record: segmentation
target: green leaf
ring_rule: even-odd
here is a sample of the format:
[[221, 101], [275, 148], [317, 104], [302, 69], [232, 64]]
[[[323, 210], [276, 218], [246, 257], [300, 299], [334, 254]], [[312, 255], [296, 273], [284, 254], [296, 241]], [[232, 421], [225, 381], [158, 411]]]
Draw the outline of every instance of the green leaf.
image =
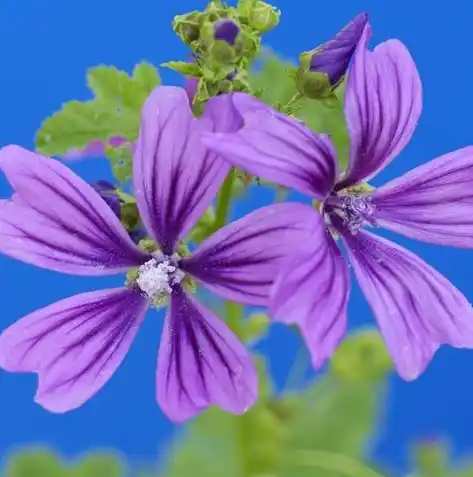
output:
[[107, 141], [113, 137], [121, 137], [131, 142], [137, 140], [140, 116], [142, 105], [152, 89], [159, 84], [159, 77], [156, 70], [151, 64], [142, 63], [136, 66], [132, 76], [111, 66], [99, 66], [89, 69], [87, 73], [87, 82], [94, 95], [94, 99], [85, 102], [71, 101], [64, 104], [61, 109], [48, 118], [44, 120], [35, 138], [36, 147], [42, 154], [62, 156], [72, 149], [82, 149], [94, 140]]
[[198, 65], [194, 63], [187, 62], [181, 61], [172, 61], [161, 64], [161, 66], [171, 69], [186, 76], [201, 77], [201, 71]]
[[33, 449], [31, 450], [25, 450], [14, 455], [8, 459], [5, 471], [5, 477], [38, 477], [42, 476], [53, 477], [68, 477], [67, 471], [61, 462], [60, 458], [54, 453], [46, 449]]
[[152, 64], [145, 62], [141, 62], [134, 67], [133, 72], [133, 78], [138, 85], [139, 85], [141, 90], [149, 95], [161, 82], [158, 71]]
[[111, 111], [107, 104], [97, 101], [78, 102], [74, 100], [64, 104], [61, 110], [44, 121], [41, 128], [36, 135], [36, 148], [45, 155], [63, 155], [73, 148], [83, 148], [92, 141], [97, 140], [105, 141], [114, 136], [134, 137], [136, 133], [136, 119]]
[[[303, 98], [298, 101], [294, 116], [301, 120], [313, 131], [317, 133], [325, 133], [330, 135], [337, 151], [340, 167], [345, 170], [348, 162], [349, 152], [349, 139], [342, 104], [344, 87], [338, 87], [335, 94], [339, 101], [334, 105], [333, 100], [329, 103]], [[294, 76], [295, 64], [289, 61], [280, 59], [274, 52], [266, 50], [261, 59], [262, 63], [261, 69], [250, 74], [250, 84], [253, 90], [259, 90], [261, 100], [272, 106], [284, 106], [298, 93]]]
[[131, 150], [129, 146], [124, 145], [118, 147], [106, 146], [105, 153], [106, 157], [110, 160], [114, 177], [123, 185], [131, 178], [132, 174], [132, 154]]
[[124, 476], [125, 470], [125, 466], [115, 453], [95, 453], [85, 457], [73, 467], [72, 471], [69, 474], [70, 477], [120, 477]]
[[[282, 477], [311, 477], [315, 472], [310, 466], [298, 469], [296, 474], [294, 467], [295, 455], [301, 452], [319, 452], [319, 457], [323, 455], [322, 451], [342, 456], [360, 464], [365, 461], [365, 452], [377, 427], [378, 412], [384, 396], [386, 371], [382, 376], [369, 374], [361, 379], [348, 379], [345, 374], [335, 373], [332, 366], [325, 374], [301, 393], [287, 395], [272, 404], [273, 410], [284, 424], [286, 435], [286, 455], [284, 459], [285, 466]], [[355, 359], [359, 350], [351, 349], [343, 351], [344, 360]], [[322, 477], [340, 477], [341, 473], [335, 470], [331, 471], [327, 467]], [[368, 362], [375, 354], [370, 354], [359, 364], [370, 367]]]

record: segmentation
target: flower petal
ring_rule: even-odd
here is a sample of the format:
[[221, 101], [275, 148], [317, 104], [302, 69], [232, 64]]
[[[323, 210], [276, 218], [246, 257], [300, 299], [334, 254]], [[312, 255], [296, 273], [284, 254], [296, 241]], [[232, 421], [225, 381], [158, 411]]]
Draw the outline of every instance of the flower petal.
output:
[[159, 353], [157, 372], [157, 399], [165, 414], [175, 422], [183, 422], [211, 405], [217, 405], [222, 409], [235, 414], [241, 414], [254, 404], [257, 398], [258, 386], [257, 374], [249, 353], [222, 321], [211, 312], [185, 293], [180, 287], [172, 293], [170, 309], [167, 314]]
[[233, 128], [233, 121], [239, 118], [228, 108], [222, 108], [217, 122], [211, 120], [215, 118], [214, 108], [222, 105], [221, 101], [210, 102], [203, 117], [198, 120], [193, 117], [190, 107], [188, 97], [184, 89], [171, 86], [160, 86], [153, 91], [143, 106], [141, 128], [133, 163], [135, 194], [143, 222], [158, 243], [165, 254], [171, 254], [177, 241], [184, 236], [210, 204], [229, 171], [228, 164], [206, 149], [201, 142], [202, 132], [229, 128]]
[[469, 248], [473, 248], [473, 147], [470, 146], [441, 156], [410, 171], [376, 190], [371, 197], [376, 209], [376, 219], [379, 225], [418, 240], [445, 245]]
[[35, 401], [50, 411], [60, 413], [79, 407], [93, 395], [108, 381], [125, 357], [143, 319], [147, 306], [146, 300], [138, 293], [126, 288], [119, 288], [86, 293], [68, 298], [36, 311], [21, 319], [4, 331], [0, 337], [0, 367], [11, 372], [35, 372], [40, 376]]
[[277, 184], [294, 189], [311, 197], [322, 198], [329, 193], [338, 175], [338, 169], [335, 150], [329, 138], [324, 135], [315, 135], [301, 123], [278, 112], [254, 98], [244, 93], [236, 93], [232, 95], [234, 104], [244, 119], [244, 126], [236, 132], [228, 134], [222, 133], [204, 134], [203, 138], [204, 144], [234, 165], [242, 168], [256, 176]]
[[405, 249], [389, 241], [366, 232], [359, 232], [356, 236], [346, 233], [343, 237], [356, 275], [361, 288], [372, 308], [383, 336], [399, 373], [406, 380], [416, 379], [423, 371], [440, 345], [445, 343], [457, 347], [473, 347], [473, 314], [471, 306], [463, 295], [444, 277], [421, 259]]
[[71, 274], [84, 275], [102, 275], [113, 274], [141, 264], [149, 256], [139, 250], [131, 240], [117, 217], [97, 192], [65, 166], [58, 161], [40, 156], [17, 146], [7, 146], [0, 151], [0, 166], [15, 191], [11, 200], [0, 203], [0, 251], [15, 258], [37, 266]]
[[184, 258], [181, 262], [181, 268], [203, 282], [206, 287], [216, 294], [224, 298], [257, 306], [267, 306], [271, 286], [278, 270], [285, 260], [297, 250], [307, 240], [311, 240], [310, 233], [315, 223], [319, 225], [321, 218], [313, 208], [305, 204], [287, 203], [263, 207], [224, 227], [205, 240], [192, 256]]
[[379, 45], [371, 52], [366, 48], [372, 29], [366, 25], [349, 71], [345, 93], [345, 110], [351, 142], [349, 166], [345, 177], [337, 188], [341, 189], [372, 177], [402, 151], [411, 138], [420, 116], [422, 108], [422, 85], [416, 66], [406, 47], [399, 40], [389, 40]]
[[346, 331], [347, 323], [347, 306], [350, 290], [350, 279], [348, 267], [345, 260], [335, 242], [322, 224], [313, 229], [313, 235], [310, 240], [304, 243], [301, 250], [287, 262], [285, 266], [279, 272], [273, 288], [273, 296], [270, 312], [271, 317], [277, 321], [298, 325], [303, 335], [311, 355], [313, 366], [318, 369], [329, 359], [344, 336]]

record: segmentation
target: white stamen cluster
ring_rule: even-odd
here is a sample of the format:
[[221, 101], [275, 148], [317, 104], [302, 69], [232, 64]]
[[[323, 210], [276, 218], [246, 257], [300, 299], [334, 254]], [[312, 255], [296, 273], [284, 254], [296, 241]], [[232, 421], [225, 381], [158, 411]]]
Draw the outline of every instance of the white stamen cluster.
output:
[[136, 281], [139, 287], [150, 299], [155, 300], [171, 293], [172, 291], [172, 286], [180, 283], [186, 275], [168, 260], [160, 262], [153, 258], [144, 264], [139, 268], [138, 277]]

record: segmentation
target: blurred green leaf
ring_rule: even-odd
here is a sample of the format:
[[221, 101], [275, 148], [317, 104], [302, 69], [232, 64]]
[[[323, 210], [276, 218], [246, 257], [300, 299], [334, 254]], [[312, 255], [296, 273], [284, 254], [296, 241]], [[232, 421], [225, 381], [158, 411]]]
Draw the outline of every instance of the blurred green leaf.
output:
[[69, 477], [123, 477], [125, 472], [125, 466], [119, 457], [114, 453], [94, 453], [85, 457], [75, 465], [69, 473]]
[[449, 443], [443, 440], [436, 439], [428, 442], [417, 443], [413, 448], [413, 472], [416, 477], [451, 477], [451, 473], [449, 469], [450, 453]]
[[160, 80], [156, 69], [148, 63], [140, 63], [135, 68], [132, 76], [114, 67], [101, 65], [87, 70], [87, 82], [94, 95], [94, 99], [82, 102], [78, 101], [70, 101], [64, 104], [61, 109], [50, 117], [44, 120], [35, 138], [36, 147], [42, 154], [62, 156], [72, 149], [82, 149], [94, 140], [106, 141], [113, 137], [120, 137], [133, 142], [137, 137], [141, 107], [152, 89], [159, 84]]
[[[349, 151], [349, 139], [344, 114], [342, 107], [344, 87], [339, 87], [336, 92], [336, 96], [340, 100], [335, 107], [327, 105], [319, 101], [303, 98], [297, 102], [298, 106], [294, 113], [297, 118], [301, 120], [313, 131], [317, 133], [325, 133], [330, 135], [337, 151], [340, 165], [342, 169], [346, 168]], [[281, 106], [287, 104], [297, 92], [296, 84], [292, 73], [296, 65], [280, 58], [273, 52], [266, 50], [261, 59], [262, 65], [260, 69], [254, 71], [250, 78], [250, 83], [254, 91], [260, 91], [259, 98], [266, 103], [273, 106]]]
[[282, 424], [266, 406], [266, 400], [272, 393], [272, 386], [269, 382], [264, 359], [260, 357], [254, 357], [260, 377], [260, 401], [245, 414], [238, 416], [226, 413], [214, 408], [208, 410], [196, 418], [193, 423], [189, 425], [171, 450], [169, 459], [164, 476], [169, 477], [195, 477], [197, 472], [199, 476], [212, 477], [246, 477], [260, 475], [270, 475], [278, 468], [282, 447]]
[[24, 450], [15, 454], [8, 459], [5, 471], [5, 477], [68, 477], [67, 471], [61, 462], [60, 458], [54, 453], [46, 449], [33, 449], [29, 450]]

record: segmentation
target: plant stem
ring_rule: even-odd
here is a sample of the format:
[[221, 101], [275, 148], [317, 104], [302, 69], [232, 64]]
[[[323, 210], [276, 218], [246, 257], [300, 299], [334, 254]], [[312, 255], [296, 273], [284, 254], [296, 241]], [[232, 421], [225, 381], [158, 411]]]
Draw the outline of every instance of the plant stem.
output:
[[211, 232], [212, 233], [218, 230], [225, 225], [227, 220], [230, 208], [232, 194], [234, 181], [235, 177], [235, 168], [231, 168], [231, 169], [226, 178], [218, 195], [216, 212], [215, 219]]

